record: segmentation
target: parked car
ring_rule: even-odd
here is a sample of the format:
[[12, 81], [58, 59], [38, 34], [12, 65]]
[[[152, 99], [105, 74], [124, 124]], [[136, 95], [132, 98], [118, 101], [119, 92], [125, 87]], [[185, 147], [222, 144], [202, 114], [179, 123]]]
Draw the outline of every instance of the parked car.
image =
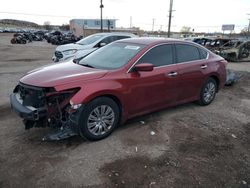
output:
[[249, 58], [250, 50], [250, 41], [236, 41], [234, 45], [228, 48], [221, 49], [218, 53], [220, 55], [224, 58], [229, 61], [236, 61], [243, 60], [247, 58]]
[[142, 38], [134, 38], [116, 41], [104, 47], [93, 52], [84, 58], [77, 64], [70, 61], [62, 63], [48, 65], [32, 71], [20, 79], [19, 83], [15, 88], [13, 93], [10, 97], [12, 109], [24, 119], [24, 123], [27, 129], [33, 127], [60, 127], [60, 132], [44, 138], [51, 140], [55, 140], [65, 138], [74, 134], [78, 134], [90, 140], [100, 140], [110, 135], [117, 125], [131, 118], [165, 108], [193, 101], [198, 101], [200, 105], [208, 105], [214, 100], [216, 93], [224, 85], [226, 78], [226, 68], [227, 62], [221, 57], [211, 52], [200, 45], [190, 42], [166, 39]]
[[203, 38], [205, 37], [201, 38], [194, 38], [192, 41], [199, 44], [203, 46], [205, 46], [211, 42], [213, 40], [209, 38]]
[[54, 37], [60, 37], [62, 34], [62, 32], [60, 31], [55, 30], [57, 31], [52, 31], [48, 33], [45, 34], [44, 37], [47, 41], [49, 43], [51, 43], [51, 39]]
[[77, 41], [80, 39], [77, 37], [72, 33], [64, 33], [61, 35], [55, 36], [51, 38], [51, 44], [56, 45], [62, 45], [66, 44], [78, 42]]
[[68, 44], [64, 45], [61, 45], [57, 47], [53, 56], [52, 59], [55, 62], [64, 61], [73, 58], [77, 52], [82, 51], [86, 51], [82, 53], [89, 53], [114, 41], [122, 39], [127, 38], [135, 37], [135, 35], [128, 33], [98, 33], [89, 36], [75, 43]]

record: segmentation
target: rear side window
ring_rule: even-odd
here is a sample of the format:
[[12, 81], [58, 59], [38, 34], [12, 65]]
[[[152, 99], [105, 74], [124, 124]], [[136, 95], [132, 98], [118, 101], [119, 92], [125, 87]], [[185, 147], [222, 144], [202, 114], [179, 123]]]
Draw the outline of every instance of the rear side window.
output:
[[185, 44], [176, 44], [176, 53], [177, 63], [179, 63], [198, 60], [200, 59], [200, 54], [198, 48], [194, 46]]
[[105, 38], [99, 43], [104, 43], [108, 44], [114, 41], [114, 36], [109, 36]]
[[172, 45], [161, 45], [153, 48], [144, 55], [138, 62], [139, 63], [150, 63], [154, 65], [155, 67], [167, 65], [173, 64], [173, 58]]
[[97, 46], [101, 43], [105, 43], [108, 44], [117, 40], [128, 38], [131, 38], [128, 36], [109, 36], [105, 38], [100, 42], [99, 43]]
[[119, 40], [127, 38], [132, 38], [129, 36], [116, 36], [116, 39], [114, 40]]
[[200, 59], [206, 59], [208, 54], [208, 52], [206, 50], [199, 48], [200, 54]]

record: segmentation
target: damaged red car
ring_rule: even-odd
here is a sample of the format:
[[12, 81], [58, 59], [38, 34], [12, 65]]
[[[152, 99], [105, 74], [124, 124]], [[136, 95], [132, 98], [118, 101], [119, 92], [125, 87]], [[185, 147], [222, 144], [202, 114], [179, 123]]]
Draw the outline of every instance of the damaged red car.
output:
[[22, 77], [10, 97], [12, 109], [23, 119], [26, 129], [34, 127], [48, 127], [57, 128], [57, 131], [44, 137], [45, 140], [57, 140], [69, 137], [75, 135], [79, 135], [90, 140], [99, 140], [107, 137], [120, 124], [133, 117], [159, 110], [165, 108], [189, 102], [196, 101], [201, 105], [208, 105], [214, 100], [216, 93], [224, 85], [226, 78], [226, 69], [227, 61], [199, 45], [191, 42], [181, 41], [177, 40], [149, 38], [136, 38], [132, 39], [126, 39], [112, 43], [94, 52], [75, 64], [73, 61], [50, 65], [33, 70]]

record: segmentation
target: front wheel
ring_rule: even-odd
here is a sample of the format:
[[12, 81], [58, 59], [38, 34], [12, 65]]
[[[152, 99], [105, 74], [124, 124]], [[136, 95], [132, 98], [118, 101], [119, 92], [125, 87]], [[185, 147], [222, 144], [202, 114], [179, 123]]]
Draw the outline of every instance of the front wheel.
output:
[[209, 78], [205, 84], [203, 85], [200, 95], [199, 104], [203, 106], [208, 105], [214, 100], [216, 94], [217, 86], [218, 88], [217, 83], [213, 78]]
[[92, 101], [88, 104], [87, 104], [82, 112], [79, 122], [80, 130], [80, 135], [88, 139], [89, 140], [100, 140], [110, 135], [114, 129], [117, 125], [119, 121], [120, 114], [119, 113], [119, 108], [117, 104], [111, 99], [107, 97], [101, 97]]

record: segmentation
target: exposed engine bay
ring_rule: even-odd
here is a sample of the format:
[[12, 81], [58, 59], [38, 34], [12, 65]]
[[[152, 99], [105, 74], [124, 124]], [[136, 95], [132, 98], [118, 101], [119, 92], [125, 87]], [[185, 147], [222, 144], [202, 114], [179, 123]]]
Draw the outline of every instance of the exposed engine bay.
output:
[[25, 125], [25, 129], [29, 129], [33, 127], [50, 127], [56, 129], [55, 133], [50, 134], [44, 137], [43, 140], [58, 140], [66, 138], [77, 134], [77, 131], [73, 129], [71, 125], [73, 121], [70, 120], [71, 116], [74, 112], [70, 105], [70, 98], [80, 89], [76, 88], [59, 92], [58, 92], [53, 88], [43, 88], [31, 86], [20, 83], [16, 87], [12, 96], [11, 95], [12, 101], [16, 99], [25, 109], [21, 109], [19, 113], [22, 118]]

